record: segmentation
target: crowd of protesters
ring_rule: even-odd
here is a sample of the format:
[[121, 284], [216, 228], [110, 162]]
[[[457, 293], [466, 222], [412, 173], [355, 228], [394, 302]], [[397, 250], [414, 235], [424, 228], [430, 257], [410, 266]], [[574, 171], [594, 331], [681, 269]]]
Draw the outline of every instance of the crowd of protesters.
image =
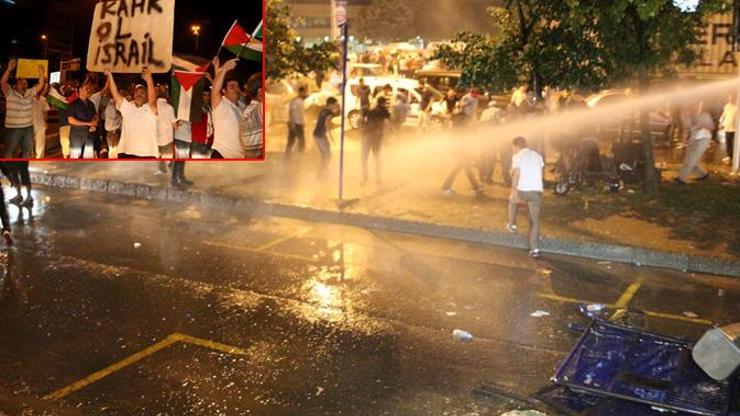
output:
[[212, 61], [213, 75], [206, 75], [212, 85], [203, 90], [201, 116], [199, 120], [177, 119], [168, 84], [155, 84], [152, 74], [146, 68], [141, 75], [143, 83], [130, 83], [124, 88], [120, 88], [113, 74], [106, 72], [104, 84], [96, 74], [89, 74], [81, 83], [72, 80], [48, 85], [45, 72], [40, 70], [38, 83], [30, 89], [26, 78], [11, 78], [17, 63], [11, 59], [2, 76], [2, 91], [6, 101], [3, 158], [45, 158], [48, 115], [53, 105], [59, 110], [59, 139], [62, 157], [66, 159], [129, 159], [133, 158], [194, 159], [258, 159], [263, 157], [263, 98], [261, 74], [255, 74], [247, 79], [238, 79], [231, 76], [239, 60], [233, 59], [222, 65], [217, 57]]

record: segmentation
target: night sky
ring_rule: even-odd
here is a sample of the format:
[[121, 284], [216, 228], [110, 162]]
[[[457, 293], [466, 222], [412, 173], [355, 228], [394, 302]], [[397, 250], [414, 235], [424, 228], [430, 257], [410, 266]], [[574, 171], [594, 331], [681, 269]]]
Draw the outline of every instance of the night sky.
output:
[[[74, 55], [85, 60], [95, 0], [0, 0], [0, 64], [4, 67], [10, 54], [28, 58], [41, 57], [43, 53], [39, 36], [47, 31], [48, 22], [54, 19], [70, 20], [48, 10], [52, 3], [60, 3], [71, 12], [71, 20], [74, 25]], [[199, 57], [211, 59], [218, 49], [223, 38], [236, 18], [248, 33], [251, 33], [262, 18], [262, 0], [176, 0], [175, 13], [174, 46], [175, 54], [193, 55], [195, 51], [195, 39], [190, 30], [191, 25], [196, 24], [201, 25], [201, 34], [199, 42]], [[240, 72], [253, 73], [261, 70], [261, 64], [242, 60], [239, 67]], [[224, 50], [221, 54], [222, 61], [235, 56]]]

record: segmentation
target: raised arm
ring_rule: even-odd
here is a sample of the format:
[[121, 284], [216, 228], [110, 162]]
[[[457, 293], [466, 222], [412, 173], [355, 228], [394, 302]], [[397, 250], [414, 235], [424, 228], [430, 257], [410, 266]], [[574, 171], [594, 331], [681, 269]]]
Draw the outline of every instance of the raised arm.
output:
[[221, 94], [221, 90], [227, 73], [235, 68], [238, 62], [238, 58], [227, 61], [223, 66], [220, 66], [220, 62], [218, 57], [214, 57], [213, 63], [215, 74], [215, 78], [213, 81], [211, 96], [211, 106], [214, 111], [219, 104], [220, 104], [223, 98]]
[[39, 97], [46, 94], [43, 93], [47, 90], [48, 84], [46, 71], [43, 66], [39, 65], [38, 67], [39, 79], [38, 83], [35, 88], [35, 95]]
[[4, 95], [7, 96], [10, 92], [11, 87], [8, 83], [9, 78], [12, 71], [16, 67], [17, 61], [15, 60], [10, 60], [7, 67], [0, 80], [0, 86]]
[[111, 92], [111, 96], [115, 103], [118, 108], [121, 105], [124, 99], [119, 92], [116, 83], [110, 70], [106, 69], [105, 73], [107, 80], [107, 84], [109, 87]]
[[146, 82], [147, 88], [147, 100], [150, 107], [154, 114], [157, 114], [157, 95], [151, 71], [145, 66], [142, 72], [142, 79]]

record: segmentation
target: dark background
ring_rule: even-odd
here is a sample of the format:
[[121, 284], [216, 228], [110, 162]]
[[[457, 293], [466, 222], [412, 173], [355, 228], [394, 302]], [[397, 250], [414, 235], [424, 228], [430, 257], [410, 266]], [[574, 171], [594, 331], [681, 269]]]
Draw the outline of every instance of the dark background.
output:
[[[84, 67], [95, 0], [0, 0], [0, 65], [4, 67], [10, 57], [31, 58], [49, 58], [51, 71], [57, 71], [60, 59], [82, 58]], [[202, 26], [198, 49], [200, 58], [210, 60], [218, 49], [226, 33], [236, 18], [247, 33], [251, 33], [262, 18], [263, 8], [261, 0], [175, 0], [174, 54], [186, 57], [195, 55], [195, 38], [190, 29], [191, 25], [196, 24]], [[243, 75], [261, 71], [261, 63], [241, 60], [237, 71]], [[222, 60], [235, 57], [229, 51], [223, 51], [220, 55]], [[49, 40], [45, 43], [41, 40], [41, 34], [47, 34]]]

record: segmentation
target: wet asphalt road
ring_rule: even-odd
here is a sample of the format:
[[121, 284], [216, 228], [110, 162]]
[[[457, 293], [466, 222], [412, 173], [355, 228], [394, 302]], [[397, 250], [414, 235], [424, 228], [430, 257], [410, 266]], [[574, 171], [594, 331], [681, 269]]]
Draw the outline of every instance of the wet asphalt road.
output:
[[[576, 311], [576, 301], [598, 302], [651, 311], [644, 325], [667, 335], [698, 338], [712, 321], [722, 324], [740, 320], [740, 281], [563, 257], [533, 261], [515, 250], [275, 218], [245, 218], [222, 212], [87, 193], [39, 189], [33, 213], [10, 208], [18, 246], [1, 254], [0, 334], [0, 414], [16, 415], [496, 415], [519, 404], [472, 394], [470, 389], [482, 383], [495, 383], [524, 396], [542, 388], [578, 337], [566, 328], [570, 321], [584, 322]], [[469, 330], [476, 341], [464, 345], [450, 336], [454, 328]], [[550, 316], [531, 317], [539, 309]]]

